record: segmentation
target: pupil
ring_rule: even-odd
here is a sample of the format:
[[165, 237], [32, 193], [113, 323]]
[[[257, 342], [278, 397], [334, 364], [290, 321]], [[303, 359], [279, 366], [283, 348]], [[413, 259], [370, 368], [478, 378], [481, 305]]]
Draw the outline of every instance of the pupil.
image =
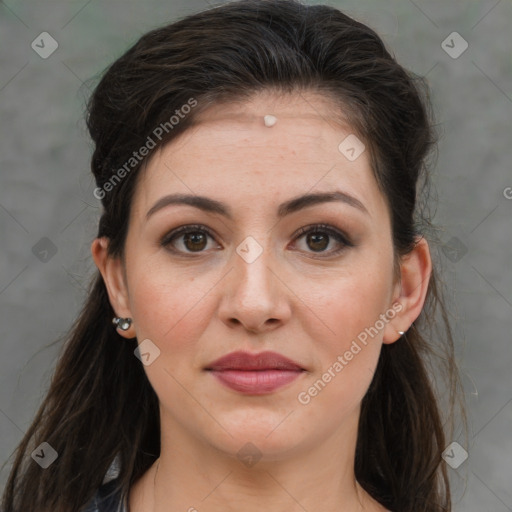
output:
[[328, 238], [326, 235], [318, 234], [309, 234], [307, 238], [308, 242], [312, 242], [317, 247], [312, 247], [310, 244], [310, 248], [314, 249], [318, 249], [321, 251], [325, 250], [325, 249], [328, 245]]
[[[205, 239], [204, 234], [198, 233], [191, 234], [189, 233], [185, 235], [185, 243], [186, 247], [190, 250], [195, 250], [199, 249], [200, 250], [204, 248], [204, 243]], [[192, 246], [188, 243], [191, 242], [193, 246]], [[200, 247], [196, 246], [199, 245]]]

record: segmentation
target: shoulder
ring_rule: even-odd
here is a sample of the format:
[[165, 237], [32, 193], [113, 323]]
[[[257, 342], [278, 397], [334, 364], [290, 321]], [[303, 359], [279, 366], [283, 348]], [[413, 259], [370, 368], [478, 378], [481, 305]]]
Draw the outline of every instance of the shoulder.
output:
[[121, 491], [119, 488], [119, 483], [117, 479], [115, 479], [103, 484], [103, 485], [98, 488], [94, 496], [82, 511], [83, 512], [127, 512]]

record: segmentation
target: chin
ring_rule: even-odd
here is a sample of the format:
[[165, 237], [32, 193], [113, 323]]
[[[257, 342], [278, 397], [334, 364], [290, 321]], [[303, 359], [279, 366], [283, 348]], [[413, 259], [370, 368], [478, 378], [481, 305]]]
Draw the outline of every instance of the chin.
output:
[[237, 457], [243, 456], [247, 451], [250, 455], [252, 451], [263, 460], [279, 460], [284, 459], [306, 442], [304, 438], [305, 433], [303, 428], [294, 421], [287, 424], [288, 420], [283, 420], [288, 413], [282, 414], [278, 417], [274, 414], [270, 414], [266, 417], [262, 412], [252, 415], [246, 414], [243, 421], [221, 422], [229, 433], [214, 442], [217, 448]]

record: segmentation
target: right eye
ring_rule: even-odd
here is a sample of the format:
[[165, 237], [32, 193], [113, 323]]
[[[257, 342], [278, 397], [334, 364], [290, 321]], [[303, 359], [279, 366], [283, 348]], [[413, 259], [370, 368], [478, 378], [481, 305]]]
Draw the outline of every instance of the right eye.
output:
[[[208, 242], [208, 238], [215, 240], [212, 232], [206, 226], [198, 225], [185, 225], [173, 230], [164, 236], [160, 243], [160, 245], [174, 252], [183, 254], [200, 253], [205, 252]], [[181, 244], [181, 248], [176, 247]]]

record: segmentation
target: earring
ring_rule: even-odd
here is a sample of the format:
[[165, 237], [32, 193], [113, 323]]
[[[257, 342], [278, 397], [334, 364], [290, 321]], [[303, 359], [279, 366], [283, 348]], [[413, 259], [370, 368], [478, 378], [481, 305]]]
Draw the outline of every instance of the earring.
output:
[[130, 327], [132, 323], [132, 319], [130, 318], [114, 317], [112, 321], [113, 324], [118, 328], [124, 331], [128, 330]]
[[402, 336], [406, 333], [403, 331], [398, 331], [398, 333]]

